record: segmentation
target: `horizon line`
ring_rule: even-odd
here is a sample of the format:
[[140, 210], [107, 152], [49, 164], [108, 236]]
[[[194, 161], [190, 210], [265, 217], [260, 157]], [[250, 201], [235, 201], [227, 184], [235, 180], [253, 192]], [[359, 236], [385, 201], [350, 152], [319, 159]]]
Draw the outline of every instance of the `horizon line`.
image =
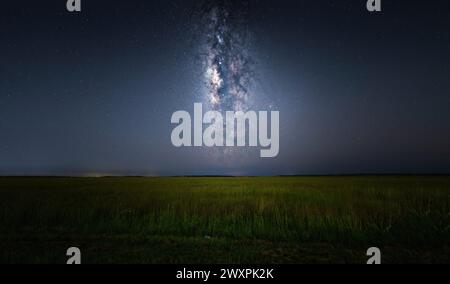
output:
[[302, 174], [280, 175], [210, 175], [140, 175], [0, 175], [0, 178], [198, 178], [215, 178], [238, 178], [242, 177], [243, 178], [248, 177], [252, 178], [263, 177], [355, 177], [374, 176], [372, 177], [381, 176], [450, 176], [450, 173], [353, 173], [351, 174]]

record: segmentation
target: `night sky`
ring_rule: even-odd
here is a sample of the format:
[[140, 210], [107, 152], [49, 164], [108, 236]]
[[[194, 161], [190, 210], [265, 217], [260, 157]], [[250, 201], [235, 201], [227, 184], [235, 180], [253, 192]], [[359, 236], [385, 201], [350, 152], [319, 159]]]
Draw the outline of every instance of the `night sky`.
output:
[[[170, 139], [174, 127], [170, 122], [172, 114], [179, 110], [193, 111], [194, 103], [205, 101], [205, 91], [201, 46], [207, 32], [198, 0], [153, 1], [137, 0], [82, 0], [82, 13], [67, 13], [66, 0], [24, 1], [2, 1], [0, 12], [0, 175], [150, 175], [259, 175], [397, 173], [450, 173], [450, 1], [383, 1], [383, 12], [374, 15], [366, 11], [366, 0], [341, 1], [321, 0], [296, 1], [252, 0], [232, 1], [228, 12], [237, 16], [229, 35], [243, 40], [237, 48], [251, 63], [251, 72], [246, 72], [253, 82], [245, 103], [249, 108], [280, 111], [280, 155], [272, 159], [260, 159], [259, 148], [233, 151], [201, 148], [174, 148]], [[236, 101], [222, 105], [233, 108]]]

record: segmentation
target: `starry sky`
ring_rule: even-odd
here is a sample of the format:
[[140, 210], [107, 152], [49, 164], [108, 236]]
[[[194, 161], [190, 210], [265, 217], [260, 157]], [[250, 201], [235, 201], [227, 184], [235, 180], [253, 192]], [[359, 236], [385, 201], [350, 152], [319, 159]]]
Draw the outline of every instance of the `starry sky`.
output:
[[[7, 0], [0, 8], [0, 175], [66, 175], [87, 176], [110, 175], [278, 175], [408, 173], [450, 173], [450, 1], [383, 1], [383, 12], [374, 15], [367, 12], [365, 0], [340, 1], [324, 0], [240, 0], [212, 0], [206, 9], [199, 0], [110, 0], [82, 1], [82, 13], [67, 13], [65, 0], [25, 1]], [[195, 102], [203, 102], [212, 92], [205, 87], [205, 65], [218, 63], [205, 55], [205, 48], [211, 53], [215, 31], [209, 28], [211, 8], [226, 7], [227, 27], [225, 37], [235, 39], [235, 46], [226, 50], [216, 49], [215, 54], [238, 57], [249, 64], [242, 65], [240, 77], [251, 83], [251, 87], [236, 91], [243, 95], [239, 101], [225, 102], [221, 109], [245, 105], [248, 109], [280, 111], [280, 155], [272, 159], [260, 159], [259, 148], [244, 148], [234, 151], [201, 148], [174, 148], [170, 140], [173, 127], [169, 120], [175, 111], [186, 110], [192, 113]], [[219, 71], [228, 76], [232, 66]], [[227, 91], [237, 87], [229, 83]]]

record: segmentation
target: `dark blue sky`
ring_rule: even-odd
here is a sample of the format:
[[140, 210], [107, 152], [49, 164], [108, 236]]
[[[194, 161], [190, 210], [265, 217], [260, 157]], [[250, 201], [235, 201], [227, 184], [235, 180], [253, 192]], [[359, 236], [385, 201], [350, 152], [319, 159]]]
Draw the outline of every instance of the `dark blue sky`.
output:
[[245, 0], [233, 6], [232, 12], [242, 9], [246, 10], [243, 28], [251, 34], [251, 54], [254, 59], [257, 85], [252, 99], [263, 109], [273, 108], [280, 111], [281, 122], [280, 155], [274, 159], [259, 159], [259, 149], [246, 149], [237, 154], [211, 153], [211, 149], [174, 148], [169, 140], [173, 126], [169, 123], [172, 113], [181, 109], [192, 112], [194, 103], [203, 100], [202, 67], [197, 59], [199, 31], [195, 27], [200, 23], [195, 13], [198, 1], [190, 0], [163, 1], [117, 0], [82, 1], [84, 10], [78, 15], [65, 12], [65, 0], [29, 1], [4, 1], [0, 13], [0, 175], [258, 175], [388, 173], [450, 173], [450, 4], [446, 1], [383, 1], [383, 12], [375, 15], [367, 13], [364, 0], [344, 1], [319, 0], [301, 1]]

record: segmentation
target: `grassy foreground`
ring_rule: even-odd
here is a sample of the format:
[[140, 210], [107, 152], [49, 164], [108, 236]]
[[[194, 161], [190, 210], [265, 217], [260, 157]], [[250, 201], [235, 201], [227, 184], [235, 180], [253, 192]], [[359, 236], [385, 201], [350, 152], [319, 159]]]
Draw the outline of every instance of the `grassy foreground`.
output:
[[266, 263], [366, 263], [366, 250], [373, 245], [383, 250], [383, 263], [450, 263], [450, 177], [270, 177], [265, 178], [4, 178], [0, 178], [0, 263], [66, 263], [66, 249], [75, 246], [81, 249], [83, 263]]

